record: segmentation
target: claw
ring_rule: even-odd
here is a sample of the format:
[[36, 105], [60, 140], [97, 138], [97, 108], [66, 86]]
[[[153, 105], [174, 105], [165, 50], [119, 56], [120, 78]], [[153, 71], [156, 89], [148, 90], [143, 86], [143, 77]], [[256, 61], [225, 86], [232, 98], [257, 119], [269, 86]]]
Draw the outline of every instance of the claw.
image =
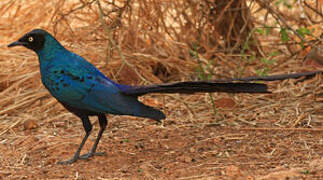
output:
[[93, 156], [101, 156], [105, 155], [105, 152], [96, 152], [92, 153], [94, 152], [90, 152], [85, 154], [84, 154], [80, 156], [79, 155], [79, 159], [87, 159]]
[[72, 157], [74, 158], [64, 161], [60, 161], [56, 163], [58, 164], [65, 165], [75, 163], [73, 162], [78, 161], [76, 160], [80, 158], [78, 157]]

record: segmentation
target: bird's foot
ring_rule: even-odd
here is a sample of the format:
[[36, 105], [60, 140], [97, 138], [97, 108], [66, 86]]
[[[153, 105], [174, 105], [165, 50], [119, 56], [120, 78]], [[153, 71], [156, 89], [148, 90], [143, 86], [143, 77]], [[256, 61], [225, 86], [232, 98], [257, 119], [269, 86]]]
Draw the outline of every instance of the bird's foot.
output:
[[91, 152], [91, 151], [87, 153], [80, 156], [79, 155], [79, 159], [87, 159], [93, 156], [102, 156], [106, 154], [103, 152]]
[[87, 153], [79, 156], [74, 156], [74, 157], [70, 159], [65, 161], [61, 161], [57, 162], [57, 164], [68, 165], [66, 164], [71, 164], [75, 162], [79, 159], [87, 159], [93, 156], [102, 156], [106, 154], [103, 152], [91, 152], [91, 151]]
[[76, 161], [78, 161], [76, 160], [80, 157], [75, 156], [74, 157], [68, 160], [62, 161], [57, 162], [57, 164], [65, 165], [74, 163]]

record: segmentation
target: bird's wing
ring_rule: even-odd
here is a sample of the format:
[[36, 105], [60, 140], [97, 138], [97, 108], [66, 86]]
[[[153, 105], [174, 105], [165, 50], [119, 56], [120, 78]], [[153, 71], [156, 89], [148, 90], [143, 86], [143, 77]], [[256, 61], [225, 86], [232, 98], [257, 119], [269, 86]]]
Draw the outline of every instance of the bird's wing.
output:
[[[89, 104], [82, 104], [83, 100], [88, 97], [92, 90], [98, 86], [101, 82], [99, 77], [102, 76], [101, 73], [97, 72], [98, 70], [83, 65], [79, 63], [80, 64], [66, 65], [58, 65], [56, 64], [46, 69], [42, 75], [42, 80], [46, 87], [54, 97], [60, 101], [68, 104], [72, 106], [86, 109], [91, 108]], [[111, 94], [118, 93], [118, 88], [114, 87], [113, 83], [109, 84], [105, 84], [107, 93]]]
[[78, 63], [69, 66], [65, 65], [55, 65], [47, 69], [42, 76], [43, 83], [53, 96], [59, 101], [80, 109], [84, 109], [96, 112], [118, 114], [125, 114], [132, 115], [140, 111], [142, 104], [138, 101], [136, 97], [124, 95], [120, 90], [117, 84], [107, 78], [98, 70], [91, 65]]

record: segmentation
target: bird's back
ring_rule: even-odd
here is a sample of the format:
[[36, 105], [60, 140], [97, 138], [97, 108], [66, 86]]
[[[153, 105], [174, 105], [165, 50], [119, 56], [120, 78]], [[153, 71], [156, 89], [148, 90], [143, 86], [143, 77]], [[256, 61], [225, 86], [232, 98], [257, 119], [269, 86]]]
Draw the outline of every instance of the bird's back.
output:
[[131, 115], [151, 118], [157, 120], [165, 118], [165, 115], [160, 111], [145, 105], [138, 101], [136, 96], [131, 96], [123, 94], [119, 88], [120, 87], [124, 87], [112, 81], [105, 77], [98, 69], [81, 57], [62, 48], [62, 51], [53, 56], [49, 63], [44, 66], [41, 64], [41, 68], [42, 82], [54, 97], [59, 101], [72, 107], [98, 113], [106, 113], [122, 115]]

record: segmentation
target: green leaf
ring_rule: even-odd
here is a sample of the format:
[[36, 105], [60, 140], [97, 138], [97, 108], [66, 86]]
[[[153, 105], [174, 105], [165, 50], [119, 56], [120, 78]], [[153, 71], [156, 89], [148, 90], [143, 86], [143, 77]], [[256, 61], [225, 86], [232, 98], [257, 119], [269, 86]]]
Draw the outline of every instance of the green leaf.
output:
[[261, 58], [260, 60], [264, 65], [266, 63], [267, 59], [265, 58]]
[[292, 6], [289, 2], [289, 0], [277, 0], [275, 3], [276, 7], [277, 6], [281, 4], [284, 4], [282, 5], [290, 9], [292, 8]]
[[267, 35], [271, 34], [272, 30], [272, 28], [266, 25], [264, 26], [265, 28], [265, 34]]
[[281, 39], [282, 43], [283, 41], [284, 43], [289, 41], [289, 39], [286, 28], [282, 28], [280, 31]]
[[256, 60], [256, 56], [255, 55], [251, 55], [248, 59], [249, 62], [252, 62]]
[[256, 32], [257, 32], [261, 35], [265, 34], [264, 33], [264, 29], [262, 28], [256, 28]]
[[309, 170], [305, 170], [301, 172], [306, 175], [310, 174], [310, 171]]
[[189, 50], [189, 53], [190, 57], [194, 57], [195, 56], [195, 52], [193, 50]]
[[277, 56], [281, 53], [278, 51], [272, 51], [274, 52], [270, 52], [269, 55], [269, 56], [274, 57], [272, 56]]
[[287, 7], [289, 9], [293, 8], [292, 7], [291, 4], [287, 3], [289, 2], [284, 2], [283, 5]]
[[296, 30], [302, 37], [305, 37], [305, 35], [310, 35], [311, 33], [309, 29], [307, 28], [302, 27]]
[[245, 42], [247, 43], [244, 43], [243, 50], [249, 49], [249, 42]]
[[268, 74], [269, 68], [264, 68], [256, 70], [257, 75], [260, 76], [267, 76]]
[[305, 48], [303, 39], [299, 44], [303, 49]]
[[267, 62], [267, 64], [273, 64], [275, 61], [275, 59], [269, 59]]

